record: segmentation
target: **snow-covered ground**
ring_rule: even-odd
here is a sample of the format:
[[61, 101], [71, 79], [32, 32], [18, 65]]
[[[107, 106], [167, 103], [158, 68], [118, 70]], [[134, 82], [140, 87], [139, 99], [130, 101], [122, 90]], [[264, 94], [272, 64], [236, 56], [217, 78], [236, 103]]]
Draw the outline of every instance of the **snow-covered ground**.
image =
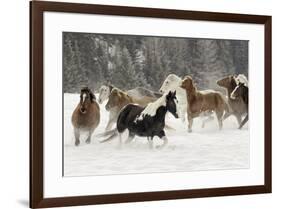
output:
[[[187, 125], [182, 123], [180, 119], [176, 119], [169, 113], [165, 122], [177, 130], [166, 132], [169, 141], [167, 146], [161, 150], [156, 149], [150, 150], [146, 138], [136, 137], [133, 142], [119, 147], [118, 138], [107, 143], [98, 143], [102, 138], [95, 137], [98, 134], [104, 132], [108, 117], [108, 113], [104, 107], [105, 103], [100, 106], [101, 110], [101, 122], [92, 137], [92, 143], [89, 145], [85, 143], [86, 136], [82, 136], [80, 146], [75, 147], [73, 129], [71, 122], [71, 115], [79, 100], [79, 94], [64, 94], [64, 176], [71, 176], [104, 175], [123, 174], [162, 172], [197, 171], [202, 170], [235, 169], [244, 169], [249, 168], [250, 164], [249, 159], [249, 146], [250, 141], [248, 128], [246, 124], [243, 130], [238, 130], [235, 117], [230, 117], [225, 121], [223, 130], [219, 131], [216, 119], [208, 123], [204, 129], [201, 128], [201, 123], [200, 119], [195, 119], [192, 133], [187, 132]], [[154, 139], [154, 145], [162, 144], [161, 140], [156, 137]], [[124, 139], [127, 137], [125, 133]]]

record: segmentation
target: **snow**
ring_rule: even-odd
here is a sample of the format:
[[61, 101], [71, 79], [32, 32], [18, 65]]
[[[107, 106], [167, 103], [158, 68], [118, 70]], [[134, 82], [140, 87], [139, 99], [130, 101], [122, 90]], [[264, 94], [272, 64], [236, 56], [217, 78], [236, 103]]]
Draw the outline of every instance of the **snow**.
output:
[[[124, 144], [120, 147], [118, 138], [106, 143], [99, 143], [103, 138], [97, 137], [96, 135], [104, 132], [107, 122], [109, 113], [104, 108], [106, 101], [100, 106], [101, 112], [101, 121], [98, 127], [95, 131], [92, 137], [92, 144], [85, 144], [86, 134], [81, 137], [81, 144], [77, 147], [74, 146], [74, 139], [73, 128], [71, 122], [71, 115], [79, 100], [79, 94], [64, 94], [64, 176], [112, 175], [142, 173], [192, 171], [238, 169], [247, 169], [250, 165], [249, 158], [250, 138], [247, 124], [241, 131], [237, 129], [238, 126], [235, 118], [231, 116], [225, 121], [223, 130], [219, 131], [216, 119], [206, 124], [205, 129], [201, 128], [201, 123], [200, 119], [195, 119], [192, 133], [187, 133], [187, 125], [180, 120], [174, 118], [170, 113], [166, 117], [166, 122], [176, 130], [165, 131], [169, 141], [166, 147], [160, 150], [155, 148], [151, 150], [145, 137], [137, 137], [129, 144]], [[159, 138], [154, 137], [154, 147], [163, 143]], [[126, 138], [126, 132], [123, 135], [123, 142]]]

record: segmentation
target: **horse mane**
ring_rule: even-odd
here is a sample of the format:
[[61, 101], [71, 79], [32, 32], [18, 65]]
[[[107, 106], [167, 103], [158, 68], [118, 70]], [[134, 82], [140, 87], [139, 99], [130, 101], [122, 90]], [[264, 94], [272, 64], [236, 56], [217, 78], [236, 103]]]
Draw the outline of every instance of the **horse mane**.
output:
[[239, 85], [241, 83], [248, 87], [248, 81], [247, 77], [243, 74], [239, 74], [239, 75], [235, 77], [236, 84]]
[[115, 87], [116, 89], [116, 87], [110, 84], [106, 86], [110, 87], [109, 88], [110, 93]]
[[91, 90], [91, 89], [87, 87], [83, 87], [81, 90], [81, 93], [89, 93], [91, 102], [92, 102], [97, 99], [96, 98], [95, 96]]
[[151, 116], [155, 116], [158, 108], [162, 106], [166, 106], [166, 98], [167, 94], [165, 94], [163, 95], [155, 101], [148, 104], [141, 113], [136, 119], [137, 120], [141, 120], [147, 115]]

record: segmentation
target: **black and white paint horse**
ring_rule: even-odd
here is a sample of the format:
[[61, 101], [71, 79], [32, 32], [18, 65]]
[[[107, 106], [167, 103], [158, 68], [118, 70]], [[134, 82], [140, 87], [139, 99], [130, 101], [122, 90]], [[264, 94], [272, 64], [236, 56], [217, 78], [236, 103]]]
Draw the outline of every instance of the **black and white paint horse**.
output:
[[248, 81], [246, 77], [246, 76], [240, 74], [236, 79], [237, 83], [237, 85], [236, 87], [231, 94], [231, 98], [234, 99], [241, 97], [246, 106], [247, 110], [247, 114], [245, 118], [243, 120], [239, 126], [239, 130], [240, 129], [245, 125], [248, 120], [248, 93], [249, 89], [248, 85]]
[[114, 138], [118, 133], [119, 137], [120, 145], [122, 142], [122, 134], [125, 130], [129, 130], [129, 136], [125, 143], [129, 143], [133, 140], [135, 136], [147, 137], [149, 143], [149, 147], [153, 149], [153, 138], [156, 136], [163, 140], [163, 144], [156, 148], [163, 148], [168, 142], [164, 129], [165, 125], [165, 117], [167, 112], [169, 112], [176, 118], [178, 118], [177, 107], [176, 103], [178, 102], [176, 96], [176, 92], [170, 92], [164, 95], [154, 102], [149, 104], [144, 108], [138, 105], [134, 104], [129, 104], [122, 109], [118, 117], [117, 124], [116, 128], [113, 134], [102, 142], [108, 141]]

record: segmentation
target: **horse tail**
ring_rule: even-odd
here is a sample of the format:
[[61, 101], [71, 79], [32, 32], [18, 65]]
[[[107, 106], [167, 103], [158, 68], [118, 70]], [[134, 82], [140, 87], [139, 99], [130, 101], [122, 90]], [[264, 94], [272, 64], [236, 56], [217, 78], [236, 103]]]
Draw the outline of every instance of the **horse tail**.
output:
[[118, 132], [116, 128], [115, 130], [112, 131], [115, 131], [111, 134], [112, 135], [107, 138], [101, 141], [100, 142], [100, 143], [104, 143], [112, 140], [118, 135]]
[[117, 128], [115, 128], [113, 129], [102, 133], [95, 135], [98, 137], [104, 137], [114, 134], [117, 130]]

